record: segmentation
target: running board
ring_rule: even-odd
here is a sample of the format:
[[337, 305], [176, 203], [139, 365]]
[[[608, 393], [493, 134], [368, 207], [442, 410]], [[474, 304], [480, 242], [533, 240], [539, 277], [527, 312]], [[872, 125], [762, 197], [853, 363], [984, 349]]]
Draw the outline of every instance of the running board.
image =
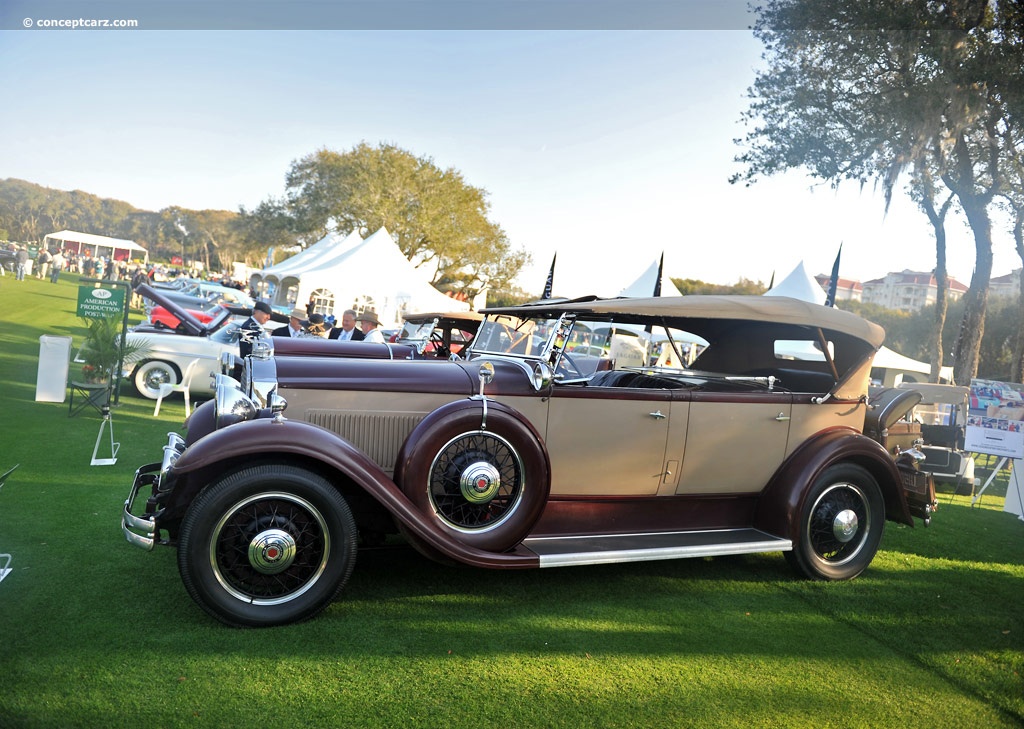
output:
[[539, 568], [616, 563], [787, 551], [792, 550], [792, 541], [772, 536], [756, 528], [662, 533], [528, 538], [521, 544], [539, 556]]

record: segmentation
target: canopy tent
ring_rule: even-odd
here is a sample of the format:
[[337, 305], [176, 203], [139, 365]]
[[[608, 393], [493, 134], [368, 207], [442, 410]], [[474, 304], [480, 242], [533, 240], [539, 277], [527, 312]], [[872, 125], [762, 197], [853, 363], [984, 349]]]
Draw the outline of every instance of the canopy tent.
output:
[[439, 292], [404, 255], [386, 229], [382, 227], [364, 240], [354, 234], [323, 248], [330, 251], [307, 259], [291, 268], [276, 272], [264, 271], [268, 285], [281, 275], [270, 303], [275, 306], [305, 306], [312, 301], [317, 312], [339, 316], [344, 309], [351, 308], [358, 310], [373, 309], [385, 328], [401, 323], [406, 313], [425, 311], [469, 311], [470, 305]]
[[70, 250], [75, 253], [100, 257], [108, 257], [114, 260], [130, 260], [139, 252], [143, 260], [148, 262], [148, 250], [130, 240], [113, 238], [104, 236], [67, 230], [63, 230], [58, 232], [49, 234], [44, 237], [45, 245], [49, 246], [54, 244], [66, 251]]
[[346, 236], [335, 233], [330, 233], [320, 240], [294, 255], [273, 266], [267, 268], [260, 272], [265, 276], [275, 276], [279, 278], [289, 273], [309, 269], [323, 264], [329, 259], [361, 242], [363, 238], [354, 231]]
[[[632, 298], [641, 297], [649, 297], [654, 295], [660, 264], [660, 260], [655, 260], [633, 283], [621, 290], [619, 296]], [[682, 294], [668, 276], [662, 270], [661, 291], [661, 296], [681, 296]]]
[[287, 306], [296, 304], [299, 276], [302, 272], [330, 266], [349, 250], [364, 241], [358, 233], [354, 231], [346, 236], [332, 232], [307, 248], [275, 265], [253, 273], [250, 278], [250, 288], [256, 292], [258, 298], [264, 298], [280, 306]]
[[800, 300], [824, 305], [826, 300], [826, 293], [813, 277], [809, 275], [802, 260], [793, 271], [784, 279], [764, 294], [766, 296], [784, 296]]

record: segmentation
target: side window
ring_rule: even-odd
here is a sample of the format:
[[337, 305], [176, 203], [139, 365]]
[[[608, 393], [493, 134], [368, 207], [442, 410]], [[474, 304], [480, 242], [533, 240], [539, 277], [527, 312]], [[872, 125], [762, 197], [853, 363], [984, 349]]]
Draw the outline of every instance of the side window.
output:
[[[774, 345], [774, 355], [777, 359], [825, 362], [825, 357], [819, 342], [812, 340], [775, 340]], [[832, 342], [828, 342], [829, 357], [834, 358], [834, 346]]]

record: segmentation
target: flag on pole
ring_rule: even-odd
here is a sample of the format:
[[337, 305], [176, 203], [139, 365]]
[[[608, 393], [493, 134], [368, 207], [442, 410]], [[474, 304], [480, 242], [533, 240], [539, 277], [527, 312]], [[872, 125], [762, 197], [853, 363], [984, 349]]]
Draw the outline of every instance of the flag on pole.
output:
[[825, 305], [829, 307], [834, 307], [836, 298], [839, 274], [840, 259], [842, 246], [841, 243], [832, 270], [826, 297]]
[[552, 298], [553, 279], [557, 255], [557, 251], [553, 257], [550, 269], [546, 281], [541, 299], [548, 299]]
[[658, 268], [653, 294], [654, 297], [660, 297], [662, 288], [663, 265], [664, 261], [664, 253], [662, 252]]

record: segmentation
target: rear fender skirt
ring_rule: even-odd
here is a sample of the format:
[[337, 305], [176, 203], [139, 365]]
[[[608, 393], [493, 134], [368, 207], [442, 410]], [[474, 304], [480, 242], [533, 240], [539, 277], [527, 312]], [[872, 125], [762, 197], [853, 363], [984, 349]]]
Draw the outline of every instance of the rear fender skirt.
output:
[[886, 519], [912, 526], [914, 522], [905, 499], [900, 476], [893, 459], [880, 444], [852, 429], [839, 427], [826, 430], [807, 441], [785, 461], [762, 492], [756, 512], [754, 526], [769, 533], [797, 540], [799, 536], [799, 515], [805, 493], [818, 476], [831, 465], [842, 462], [854, 463], [867, 469], [878, 483], [885, 501]]
[[347, 479], [373, 497], [413, 534], [452, 559], [471, 566], [513, 569], [538, 567], [538, 556], [523, 548], [504, 553], [487, 552], [455, 541], [424, 516], [375, 462], [334, 433], [302, 421], [259, 419], [234, 425], [206, 436], [187, 449], [175, 463], [168, 475], [175, 480], [172, 509], [184, 509], [207, 483], [224, 470], [220, 464], [274, 460], [315, 461], [323, 466], [323, 471], [329, 479], [331, 469], [338, 475], [336, 480]]

